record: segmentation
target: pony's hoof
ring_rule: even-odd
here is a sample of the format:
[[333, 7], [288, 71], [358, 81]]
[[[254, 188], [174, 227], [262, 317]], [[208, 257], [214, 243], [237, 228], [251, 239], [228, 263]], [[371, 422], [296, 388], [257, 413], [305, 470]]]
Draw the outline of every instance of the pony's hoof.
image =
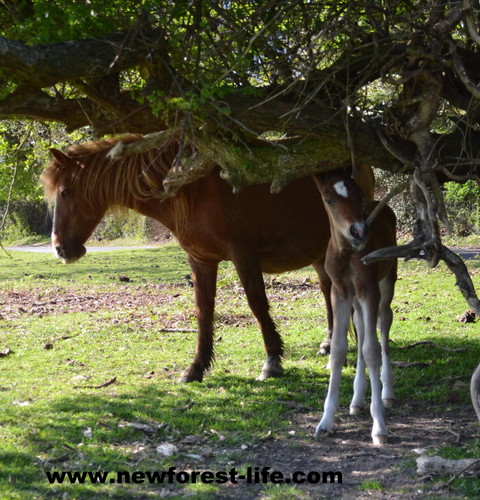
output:
[[350, 406], [349, 410], [349, 414], [353, 416], [359, 415], [363, 413], [365, 410], [365, 408], [360, 406], [352, 405], [354, 406]]
[[198, 369], [193, 368], [188, 368], [188, 369], [184, 371], [180, 378], [178, 380], [179, 383], [203, 382], [203, 371], [199, 371]]
[[392, 398], [388, 399], [382, 399], [383, 404], [385, 408], [390, 408], [394, 407], [394, 399]]
[[384, 445], [388, 443], [388, 436], [386, 435], [375, 435], [377, 436], [372, 436], [373, 445], [376, 446], [380, 446]]
[[283, 368], [281, 370], [271, 371], [266, 370], [262, 370], [262, 371], [256, 380], [261, 381], [263, 381], [269, 378], [278, 378], [283, 376], [284, 375]]
[[257, 378], [257, 380], [262, 381], [267, 380], [265, 379], [271, 378], [280, 377], [284, 375], [284, 370], [280, 359], [276, 357], [269, 356], [262, 369], [261, 374]]

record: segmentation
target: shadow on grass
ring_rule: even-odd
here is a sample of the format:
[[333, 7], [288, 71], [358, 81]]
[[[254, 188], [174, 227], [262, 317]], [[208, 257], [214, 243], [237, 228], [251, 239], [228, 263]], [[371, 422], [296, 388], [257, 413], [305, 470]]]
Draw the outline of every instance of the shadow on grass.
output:
[[[0, 453], [0, 498], [58, 498], [65, 494], [65, 498], [146, 498], [162, 489], [162, 484], [110, 484], [115, 471], [165, 470], [173, 464], [180, 470], [187, 470], [192, 461], [185, 453], [201, 454], [204, 449], [211, 450], [210, 467], [203, 462], [195, 464], [201, 468], [211, 468], [212, 462], [218, 464], [217, 469], [227, 469], [228, 459], [241, 451], [241, 445], [250, 445], [265, 437], [269, 431], [286, 434], [286, 425], [292, 412], [299, 408], [309, 409], [316, 388], [325, 388], [328, 381], [327, 374], [313, 378], [309, 370], [293, 369], [283, 378], [262, 382], [229, 374], [211, 374], [204, 383], [178, 384], [158, 379], [135, 390], [106, 392], [82, 390], [43, 404], [39, 403], [25, 407], [23, 416], [19, 419], [17, 407], [7, 408], [1, 420], [8, 423], [13, 419], [18, 419], [14, 426], [24, 444], [24, 451], [6, 450]], [[67, 480], [62, 484], [49, 484], [46, 472], [55, 471], [111, 471], [106, 484], [69, 484]], [[175, 443], [181, 451], [175, 456], [166, 458], [156, 453], [156, 445], [166, 441]], [[183, 440], [188, 436], [197, 444], [184, 444]], [[237, 450], [222, 456], [220, 450]]]

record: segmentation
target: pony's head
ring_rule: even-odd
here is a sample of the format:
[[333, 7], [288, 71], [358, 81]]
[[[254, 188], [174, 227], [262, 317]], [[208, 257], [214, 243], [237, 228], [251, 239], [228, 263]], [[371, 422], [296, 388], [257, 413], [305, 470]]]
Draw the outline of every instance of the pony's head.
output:
[[368, 240], [368, 227], [365, 221], [363, 206], [363, 193], [360, 187], [351, 176], [351, 168], [346, 168], [320, 174], [314, 176], [317, 185], [322, 196], [323, 201], [330, 220], [331, 232], [345, 242], [355, 250], [359, 251], [364, 248]]
[[84, 244], [91, 235], [105, 214], [107, 206], [102, 206], [97, 203], [93, 203], [86, 193], [85, 184], [78, 182], [84, 167], [81, 162], [72, 155], [51, 148], [52, 159], [50, 165], [43, 173], [41, 178], [47, 197], [55, 203], [52, 234], [52, 244], [57, 256], [66, 263], [72, 263], [80, 259], [87, 252]]

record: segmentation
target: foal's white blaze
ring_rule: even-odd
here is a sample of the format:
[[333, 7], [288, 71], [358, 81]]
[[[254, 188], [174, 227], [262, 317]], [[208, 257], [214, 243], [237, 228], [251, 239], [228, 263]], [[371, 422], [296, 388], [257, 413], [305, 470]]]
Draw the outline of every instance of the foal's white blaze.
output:
[[338, 194], [341, 196], [345, 198], [348, 198], [348, 191], [344, 181], [337, 181], [333, 186], [333, 187], [337, 193]]

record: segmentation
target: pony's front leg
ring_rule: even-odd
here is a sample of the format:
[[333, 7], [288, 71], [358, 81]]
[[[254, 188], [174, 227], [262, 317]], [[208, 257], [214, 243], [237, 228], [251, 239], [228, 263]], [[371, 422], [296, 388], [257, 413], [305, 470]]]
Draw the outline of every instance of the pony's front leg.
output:
[[332, 288], [333, 320], [333, 330], [330, 357], [330, 377], [328, 390], [324, 405], [324, 413], [319, 423], [316, 428], [315, 435], [316, 439], [321, 438], [332, 432], [334, 423], [334, 417], [339, 405], [339, 396], [341, 376], [342, 369], [345, 363], [348, 344], [347, 337], [351, 311], [352, 301], [347, 298], [342, 298], [335, 286]]
[[364, 320], [365, 335], [362, 350], [365, 361], [369, 371], [371, 386], [371, 400], [370, 411], [373, 421], [372, 434], [373, 445], [384, 445], [387, 441], [387, 436], [388, 432], [385, 424], [384, 413], [384, 406], [382, 400], [382, 386], [380, 376], [381, 354], [381, 348], [377, 338], [376, 329], [376, 325], [378, 306], [378, 301], [371, 297], [362, 303], [362, 309]]
[[366, 364], [363, 355], [362, 350], [364, 339], [364, 327], [363, 316], [361, 308], [357, 301], [356, 301], [353, 319], [357, 335], [357, 359], [356, 372], [353, 386], [354, 392], [349, 411], [351, 415], [357, 415], [363, 412], [365, 408], [365, 396], [368, 383], [367, 384], [366, 371]]
[[192, 272], [192, 277], [195, 289], [196, 315], [198, 328], [196, 354], [192, 364], [183, 373], [178, 382], [185, 382], [202, 381], [204, 374], [210, 367], [212, 363], [214, 355], [213, 346], [213, 337], [214, 329], [213, 324], [218, 262], [210, 262], [198, 261], [190, 256], [189, 261]]

